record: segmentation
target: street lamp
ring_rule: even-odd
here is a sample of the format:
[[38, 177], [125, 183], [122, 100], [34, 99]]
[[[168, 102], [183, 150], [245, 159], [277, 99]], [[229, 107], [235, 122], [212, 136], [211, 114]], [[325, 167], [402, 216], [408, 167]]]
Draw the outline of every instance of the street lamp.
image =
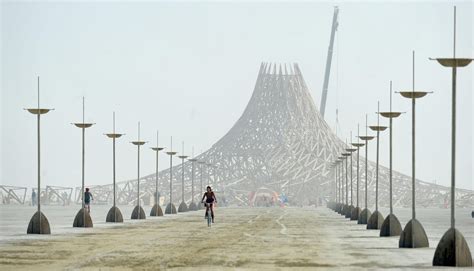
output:
[[188, 210], [188, 208], [186, 204], [184, 194], [185, 194], [184, 187], [184, 176], [185, 178], [184, 170], [185, 166], [184, 168], [185, 159], [189, 156], [184, 155], [184, 143], [183, 141], [182, 146], [183, 155], [178, 156], [182, 161], [182, 201], [179, 206], [178, 208], [178, 212], [187, 212]]
[[428, 247], [429, 245], [428, 239], [425, 231], [423, 227], [420, 222], [416, 219], [415, 208], [415, 181], [416, 179], [415, 172], [415, 113], [416, 113], [415, 109], [416, 99], [421, 98], [428, 94], [428, 92], [420, 91], [415, 91], [415, 53], [413, 50], [412, 56], [413, 62], [412, 87], [412, 91], [403, 91], [399, 92], [402, 96], [406, 98], [411, 99], [412, 103], [412, 219], [407, 223], [400, 236], [399, 243], [399, 248], [413, 248]]
[[165, 210], [165, 213], [168, 214], [176, 214], [177, 212], [172, 200], [172, 182], [173, 174], [172, 176], [173, 165], [172, 161], [173, 157], [173, 155], [176, 155], [178, 153], [172, 150], [172, 136], [171, 138], [171, 146], [170, 151], [166, 152], [170, 157], [170, 180], [170, 192], [169, 199], [170, 201]]
[[367, 135], [368, 133], [367, 114], [366, 117], [366, 134], [365, 136], [358, 136], [361, 140], [365, 141], [365, 208], [360, 212], [358, 220], [358, 224], [367, 224], [369, 217], [370, 219], [371, 213], [367, 206], [368, 192], [368, 145], [369, 141], [373, 139], [375, 137]]
[[359, 123], [358, 126], [358, 130], [357, 141], [356, 143], [352, 143], [352, 147], [353, 146], [357, 148], [357, 172], [356, 197], [356, 206], [351, 214], [351, 220], [358, 220], [361, 209], [359, 206], [359, 188], [360, 174], [359, 169], [360, 147], [364, 146], [365, 144], [359, 142], [359, 135], [360, 137], [359, 130]]
[[384, 131], [388, 128], [385, 126], [381, 126], [379, 122], [380, 116], [380, 102], [378, 102], [377, 117], [377, 125], [373, 126], [369, 126], [370, 130], [376, 131], [376, 141], [377, 145], [376, 150], [376, 199], [375, 197], [376, 208], [375, 212], [371, 215], [367, 224], [367, 229], [381, 229], [382, 224], [384, 219], [383, 215], [379, 212], [378, 207], [378, 191], [379, 169], [379, 153], [380, 131]]
[[37, 162], [38, 166], [37, 171], [37, 211], [32, 217], [29, 222], [27, 230], [27, 234], [50, 234], [50, 226], [47, 218], [41, 211], [41, 183], [40, 172], [41, 168], [40, 149], [40, 116], [49, 112], [51, 109], [40, 108], [40, 83], [39, 76], [37, 78], [37, 91], [38, 95], [37, 104], [37, 108], [30, 108], [25, 110], [32, 114], [37, 115]]
[[94, 123], [85, 123], [84, 117], [85, 113], [85, 107], [84, 96], [82, 100], [83, 104], [82, 119], [82, 123], [72, 123], [74, 125], [82, 130], [82, 180], [81, 193], [82, 205], [81, 209], [77, 213], [73, 222], [73, 227], [93, 227], [93, 223], [88, 210], [85, 210], [85, 196], [84, 192], [85, 182], [85, 129], [91, 127]]
[[334, 205], [334, 209], [332, 209], [336, 212], [339, 212], [340, 206], [340, 192], [339, 173], [339, 168], [338, 166], [340, 162], [339, 158], [336, 158], [335, 163], [334, 161], [335, 173], [335, 179], [336, 191], [335, 189], [336, 195], [336, 200]]
[[348, 158], [350, 158], [351, 154], [350, 152], [346, 152], [341, 154], [345, 157], [345, 203], [342, 216], [343, 214], [345, 217], [346, 218], [350, 218], [351, 209], [349, 205], [349, 201], [348, 199], [349, 195], [348, 190], [349, 192], [348, 175]]
[[157, 143], [156, 147], [151, 147], [152, 150], [155, 151], [156, 155], [156, 164], [155, 169], [156, 167], [155, 174], [155, 201], [154, 205], [151, 210], [150, 215], [151, 216], [163, 216], [163, 212], [162, 209], [159, 204], [159, 194], [158, 190], [159, 180], [159, 152], [163, 150], [165, 148], [158, 145], [159, 139], [158, 130], [157, 133]]
[[441, 239], [436, 249], [433, 260], [433, 266], [460, 266], [465, 267], [472, 266], [472, 256], [468, 245], [464, 237], [460, 231], [455, 228], [455, 181], [456, 165], [455, 161], [456, 151], [456, 83], [457, 68], [468, 66], [473, 59], [463, 58], [456, 58], [456, 7], [454, 7], [454, 26], [453, 49], [453, 58], [439, 58], [435, 59], [443, 66], [452, 68], [452, 129], [451, 152], [451, 226]]
[[117, 138], [120, 138], [123, 134], [115, 133], [115, 111], [113, 114], [113, 132], [111, 133], [106, 134], [107, 137], [112, 139], [113, 145], [113, 207], [109, 210], [106, 218], [106, 222], [123, 222], [123, 218], [122, 214], [120, 210], [116, 205], [116, 175], [115, 142]]
[[344, 167], [344, 160], [347, 158], [341, 155], [337, 158], [340, 160], [340, 167], [341, 165], [339, 172], [339, 195], [340, 193], [339, 200], [338, 213], [342, 215], [344, 214], [345, 207], [344, 200], [344, 186], [343, 182], [344, 170], [343, 165]]
[[140, 204], [140, 146], [141, 146], [147, 143], [146, 142], [140, 140], [140, 122], [138, 122], [138, 139], [137, 141], [133, 141], [131, 142], [132, 144], [137, 146], [137, 205], [134, 209], [131, 216], [131, 219], [146, 219], [146, 216], [144, 211]]
[[194, 201], [195, 197], [194, 196], [194, 186], [195, 168], [195, 164], [198, 160], [195, 158], [194, 157], [194, 148], [193, 146], [192, 155], [193, 158], [187, 160], [190, 161], [192, 165], [191, 174], [191, 202], [189, 206], [189, 210], [192, 211], [196, 211], [199, 209]]
[[335, 206], [337, 202], [337, 161], [334, 162], [330, 164], [330, 169], [333, 169], [334, 179], [334, 195], [333, 200], [330, 200], [327, 205], [327, 207], [333, 210], [335, 210]]
[[392, 176], [392, 166], [393, 158], [392, 160], [393, 152], [393, 139], [392, 141], [393, 133], [393, 119], [399, 117], [403, 112], [396, 112], [392, 111], [392, 81], [390, 81], [390, 112], [380, 112], [381, 117], [389, 118], [389, 127], [390, 147], [389, 152], [390, 150], [389, 165], [390, 169], [389, 170], [389, 190], [390, 194], [389, 196], [390, 210], [390, 214], [387, 216], [382, 224], [382, 227], [380, 233], [380, 237], [387, 236], [399, 236], [402, 230], [401, 225], [398, 219], [393, 212], [393, 192], [392, 183], [393, 185]]
[[338, 198], [337, 197], [337, 162], [333, 162], [331, 165], [331, 168], [334, 169], [334, 200], [330, 205], [329, 207], [334, 211], [335, 211], [336, 206]]
[[[356, 151], [358, 149], [354, 148], [348, 148], [344, 149], [351, 155], [349, 155], [350, 161], [350, 170], [351, 168], [350, 175], [350, 197], [351, 199], [349, 209], [347, 213], [346, 214], [346, 218], [350, 218], [352, 221], [352, 213], [353, 213], [355, 208], [353, 204], [353, 164], [352, 153]], [[352, 139], [352, 131], [350, 134], [350, 138]]]

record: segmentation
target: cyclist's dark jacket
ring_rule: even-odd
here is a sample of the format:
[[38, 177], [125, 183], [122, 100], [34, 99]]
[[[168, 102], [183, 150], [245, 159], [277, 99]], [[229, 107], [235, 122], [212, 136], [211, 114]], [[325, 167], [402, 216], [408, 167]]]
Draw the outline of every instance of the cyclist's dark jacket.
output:
[[212, 191], [210, 192], [205, 192], [202, 199], [203, 201], [205, 197], [206, 199], [206, 203], [213, 203], [215, 200], [215, 196], [213, 192]]

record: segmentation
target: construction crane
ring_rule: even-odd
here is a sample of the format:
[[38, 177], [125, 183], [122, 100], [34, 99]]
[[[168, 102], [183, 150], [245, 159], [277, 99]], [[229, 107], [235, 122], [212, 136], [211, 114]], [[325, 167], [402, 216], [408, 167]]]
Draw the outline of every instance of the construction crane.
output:
[[323, 118], [324, 118], [326, 104], [328, 88], [330, 74], [332, 59], [335, 34], [336, 31], [338, 26], [338, 15], [339, 9], [336, 5], [334, 8], [334, 13], [333, 17], [331, 34], [330, 38], [330, 42], [328, 50], [326, 65], [325, 74], [322, 93], [321, 101], [320, 112]]

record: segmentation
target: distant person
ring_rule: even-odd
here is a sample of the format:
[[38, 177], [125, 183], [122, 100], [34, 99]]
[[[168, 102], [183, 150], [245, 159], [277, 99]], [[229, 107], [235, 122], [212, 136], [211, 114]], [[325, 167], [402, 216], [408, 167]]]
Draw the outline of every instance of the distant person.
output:
[[35, 206], [36, 204], [37, 199], [36, 196], [37, 196], [35, 190], [32, 190], [32, 197], [31, 195], [32, 199], [32, 206]]
[[205, 219], [207, 219], [207, 213], [210, 207], [211, 212], [212, 222], [213, 224], [214, 222], [214, 214], [213, 207], [214, 203], [218, 203], [217, 202], [215, 195], [210, 186], [207, 186], [207, 190], [204, 194], [201, 202], [204, 203], [204, 199], [206, 198], [206, 206]]
[[84, 199], [85, 207], [90, 214], [90, 206], [91, 200], [94, 200], [92, 195], [90, 191], [89, 192], [89, 188], [86, 188], [86, 191], [84, 195]]
[[66, 192], [63, 192], [62, 194], [63, 206], [65, 206], [69, 204], [68, 201], [68, 196]]

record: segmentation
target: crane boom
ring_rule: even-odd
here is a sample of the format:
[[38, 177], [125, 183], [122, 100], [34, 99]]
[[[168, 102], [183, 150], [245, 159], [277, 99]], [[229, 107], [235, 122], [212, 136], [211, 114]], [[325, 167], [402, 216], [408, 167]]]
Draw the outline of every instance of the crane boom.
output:
[[330, 42], [328, 50], [326, 65], [324, 81], [323, 86], [323, 88], [321, 100], [320, 112], [323, 118], [324, 118], [326, 102], [327, 98], [328, 87], [330, 74], [331, 65], [332, 61], [333, 49], [335, 34], [336, 31], [338, 26], [338, 14], [339, 10], [337, 6], [335, 7], [334, 8], [334, 13], [333, 17], [331, 34], [330, 38]]

